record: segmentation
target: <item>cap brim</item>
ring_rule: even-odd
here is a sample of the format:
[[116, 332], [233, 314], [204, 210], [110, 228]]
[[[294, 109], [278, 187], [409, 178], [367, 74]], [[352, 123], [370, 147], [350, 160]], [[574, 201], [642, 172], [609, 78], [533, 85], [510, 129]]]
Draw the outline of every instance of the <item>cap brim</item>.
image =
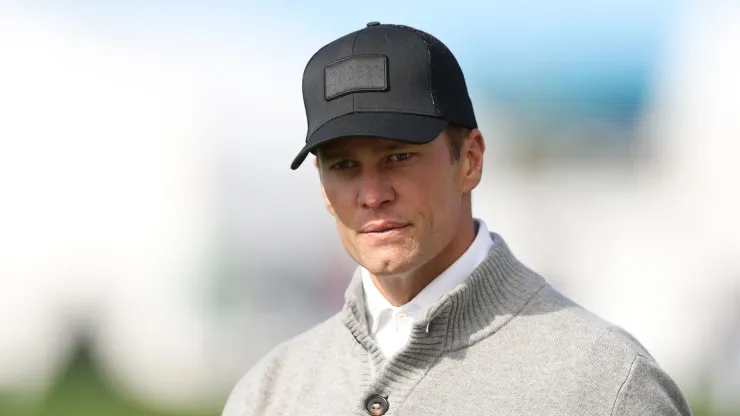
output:
[[442, 119], [428, 116], [394, 113], [364, 112], [362, 113], [352, 113], [340, 116], [324, 124], [309, 137], [304, 147], [295, 158], [291, 165], [292, 170], [297, 169], [303, 162], [309, 153], [313, 153], [318, 146], [337, 139], [352, 137], [373, 137], [413, 144], [423, 144], [431, 142], [444, 130], [448, 122]]

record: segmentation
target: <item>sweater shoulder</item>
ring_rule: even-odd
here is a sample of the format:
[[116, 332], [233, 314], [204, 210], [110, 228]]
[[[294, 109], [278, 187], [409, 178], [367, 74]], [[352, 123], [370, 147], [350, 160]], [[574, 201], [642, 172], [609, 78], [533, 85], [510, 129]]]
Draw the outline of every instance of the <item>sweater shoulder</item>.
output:
[[236, 384], [229, 395], [224, 409], [223, 416], [239, 416], [247, 414], [247, 408], [270, 408], [270, 398], [276, 395], [285, 394], [284, 389], [301, 388], [298, 384], [286, 382], [295, 378], [301, 379], [306, 374], [310, 374], [318, 363], [330, 362], [331, 357], [334, 352], [332, 346], [341, 345], [339, 338], [352, 335], [343, 327], [339, 313], [305, 331], [279, 344], [273, 348], [254, 365], [248, 371]]
[[540, 315], [544, 316], [561, 331], [565, 331], [572, 339], [617, 352], [629, 361], [638, 356], [654, 361], [652, 356], [636, 337], [625, 329], [605, 319], [580, 305], [551, 286], [547, 284], [534, 296], [522, 313], [532, 315]]
[[293, 366], [303, 361], [306, 356], [316, 357], [322, 355], [322, 352], [327, 351], [327, 342], [347, 335], [351, 336], [343, 324], [339, 313], [338, 313], [323, 321], [307, 330], [296, 335], [282, 342], [272, 349], [262, 360], [287, 362]]
[[571, 347], [579, 352], [572, 357], [577, 373], [590, 380], [598, 380], [598, 384], [590, 386], [592, 395], [587, 399], [610, 404], [612, 415], [662, 414], [681, 415], [690, 415], [690, 409], [678, 385], [659, 365], [644, 346], [630, 332], [608, 321], [586, 309], [548, 285], [541, 290], [530, 302], [528, 313], [541, 313], [545, 316], [550, 315], [547, 319], [570, 343], [561, 352]]

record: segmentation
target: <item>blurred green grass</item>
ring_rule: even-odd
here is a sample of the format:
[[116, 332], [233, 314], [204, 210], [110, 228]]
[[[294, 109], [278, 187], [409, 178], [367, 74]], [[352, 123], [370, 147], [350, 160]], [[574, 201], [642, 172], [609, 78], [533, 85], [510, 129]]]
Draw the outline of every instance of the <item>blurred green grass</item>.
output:
[[[213, 408], [206, 411], [187, 413], [176, 413], [159, 411], [142, 406], [124, 397], [108, 387], [97, 371], [90, 356], [85, 350], [81, 350], [75, 357], [64, 376], [50, 395], [41, 406], [33, 409], [24, 408], [8, 398], [0, 396], [0, 416], [216, 416], [220, 415], [223, 404], [214, 404]], [[694, 416], [717, 416], [740, 415], [740, 408], [737, 412], [721, 413], [711, 410], [700, 400], [692, 400], [692, 409]]]
[[0, 416], [213, 416], [220, 415], [221, 405], [214, 406], [212, 410], [189, 413], [179, 413], [167, 412], [149, 408], [136, 403], [119, 394], [106, 383], [95, 368], [93, 361], [86, 349], [82, 348], [75, 355], [66, 372], [57, 385], [41, 405], [30, 408], [19, 403], [17, 399], [13, 400], [9, 397], [0, 396]]

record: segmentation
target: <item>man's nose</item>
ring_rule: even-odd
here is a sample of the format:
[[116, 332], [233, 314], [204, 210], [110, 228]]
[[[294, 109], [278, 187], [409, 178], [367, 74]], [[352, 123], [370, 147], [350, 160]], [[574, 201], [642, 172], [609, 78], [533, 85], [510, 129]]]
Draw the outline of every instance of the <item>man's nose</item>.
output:
[[364, 169], [360, 178], [360, 183], [358, 195], [358, 202], [361, 206], [373, 209], [378, 208], [383, 204], [395, 200], [395, 194], [389, 180], [377, 169]]

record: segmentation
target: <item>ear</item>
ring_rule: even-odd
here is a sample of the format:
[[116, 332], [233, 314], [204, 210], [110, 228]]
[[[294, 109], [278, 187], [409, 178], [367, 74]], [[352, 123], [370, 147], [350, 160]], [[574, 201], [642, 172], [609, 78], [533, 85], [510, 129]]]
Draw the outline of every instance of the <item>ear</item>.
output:
[[327, 196], [326, 191], [324, 187], [320, 169], [319, 166], [318, 158], [314, 156], [314, 160], [313, 162], [316, 169], [319, 174], [319, 176], [321, 187], [322, 195], [324, 199], [325, 205], [327, 209], [332, 216], [335, 216], [335, 212], [331, 203]]
[[462, 187], [464, 192], [469, 192], [478, 186], [482, 178], [483, 158], [485, 151], [485, 143], [481, 132], [477, 129], [472, 129], [463, 144], [461, 151], [461, 159]]

